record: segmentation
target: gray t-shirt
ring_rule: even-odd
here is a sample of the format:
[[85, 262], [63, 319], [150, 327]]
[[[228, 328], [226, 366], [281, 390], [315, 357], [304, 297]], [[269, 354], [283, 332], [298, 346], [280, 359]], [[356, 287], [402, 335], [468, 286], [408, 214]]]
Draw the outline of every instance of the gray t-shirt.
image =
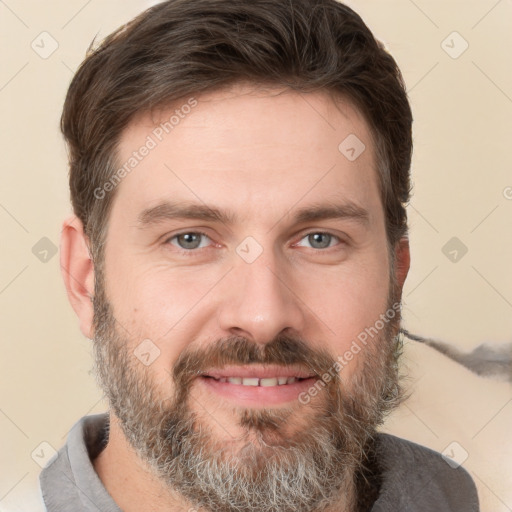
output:
[[[477, 492], [473, 481], [467, 471], [460, 466], [455, 468], [448, 464], [441, 454], [412, 442], [387, 434], [379, 433], [375, 447], [377, 460], [380, 468], [380, 492], [370, 512], [479, 512], [479, 506]], [[75, 424], [69, 433], [67, 442], [42, 471], [40, 477], [41, 492], [48, 512], [122, 512], [103, 485], [91, 462], [105, 446], [108, 427], [108, 413], [84, 417]]]

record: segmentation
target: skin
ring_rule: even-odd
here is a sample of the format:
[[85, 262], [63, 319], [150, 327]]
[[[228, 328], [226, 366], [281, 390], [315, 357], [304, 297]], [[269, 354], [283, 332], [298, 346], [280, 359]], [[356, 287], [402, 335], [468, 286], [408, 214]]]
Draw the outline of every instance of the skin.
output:
[[[263, 91], [242, 84], [198, 97], [198, 104], [117, 186], [106, 240], [104, 270], [107, 294], [119, 326], [135, 347], [147, 338], [160, 349], [160, 356], [146, 369], [161, 386], [162, 396], [172, 392], [169, 373], [181, 352], [189, 345], [199, 349], [224, 336], [241, 335], [262, 346], [280, 333], [293, 333], [308, 341], [314, 349], [327, 350], [333, 357], [342, 356], [359, 333], [373, 324], [386, 309], [390, 282], [384, 211], [380, 198], [372, 141], [366, 120], [347, 100], [336, 103], [324, 93], [301, 94], [287, 90]], [[93, 464], [102, 481], [118, 505], [125, 511], [188, 510], [190, 505], [167, 492], [131, 450], [112, 412], [109, 443]], [[77, 217], [69, 217], [64, 224], [61, 246], [61, 263], [68, 294], [84, 335], [93, 339], [94, 266], [87, 249], [89, 242]], [[233, 411], [237, 407], [287, 407], [293, 410], [287, 426], [291, 435], [303, 426], [305, 408], [296, 400], [248, 399], [222, 396], [198, 380], [191, 390], [194, 405], [218, 440], [229, 442], [230, 450], [238, 448], [232, 439], [241, 433]], [[143, 228], [137, 218], [144, 210], [169, 200], [201, 204], [231, 212], [237, 219], [231, 223], [189, 219], [166, 219]], [[137, 116], [124, 132], [119, 145], [118, 162], [122, 165], [163, 119], [169, 119], [173, 109]], [[321, 219], [298, 224], [292, 219], [299, 208], [342, 203], [350, 201], [367, 212], [367, 224], [352, 218]], [[401, 290], [410, 265], [409, 244], [405, 238], [395, 247], [395, 277]], [[355, 134], [367, 148], [355, 161], [349, 161], [337, 147], [350, 134]], [[236, 250], [247, 237], [252, 237], [263, 250], [252, 263], [247, 263]], [[180, 249], [176, 233], [206, 232], [199, 249]], [[330, 248], [315, 248], [307, 235], [314, 233], [332, 233]], [[360, 368], [357, 356], [342, 370], [345, 386]], [[251, 257], [258, 248], [251, 239], [247, 249]]]

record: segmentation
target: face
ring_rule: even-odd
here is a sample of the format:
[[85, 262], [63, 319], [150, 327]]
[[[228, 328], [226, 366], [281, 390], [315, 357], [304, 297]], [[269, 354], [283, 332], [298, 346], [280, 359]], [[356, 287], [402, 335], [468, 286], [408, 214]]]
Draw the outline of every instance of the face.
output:
[[[161, 480], [193, 502], [212, 510], [251, 510], [255, 504], [268, 511], [300, 511], [333, 502], [342, 488], [347, 496], [354, 472], [360, 468], [369, 439], [385, 412], [396, 404], [399, 389], [396, 371], [399, 287], [394, 286], [371, 137], [365, 120], [350, 103], [320, 93], [300, 94], [286, 90], [263, 91], [241, 85], [197, 97], [192, 108], [173, 109], [137, 117], [123, 134], [117, 155], [120, 167], [135, 157], [137, 162], [117, 186], [108, 227], [102, 268], [97, 270], [94, 325], [97, 372], [126, 438]], [[366, 147], [357, 158], [342, 143], [348, 136], [356, 150]], [[175, 109], [180, 112], [166, 132], [160, 123], [171, 118]]]

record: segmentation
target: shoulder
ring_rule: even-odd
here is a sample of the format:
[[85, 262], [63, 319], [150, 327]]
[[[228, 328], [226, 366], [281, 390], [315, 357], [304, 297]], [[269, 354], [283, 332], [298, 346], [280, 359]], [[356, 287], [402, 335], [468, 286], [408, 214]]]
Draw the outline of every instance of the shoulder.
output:
[[81, 507], [88, 490], [101, 493], [102, 485], [92, 466], [91, 458], [101, 450], [104, 444], [105, 433], [108, 428], [108, 414], [99, 414], [84, 417], [75, 423], [68, 434], [67, 442], [59, 450], [43, 469], [39, 477], [40, 488], [44, 502], [49, 510], [53, 511], [64, 510], [72, 505], [76, 510]]
[[433, 450], [410, 441], [388, 434], [380, 433], [377, 437], [377, 443], [376, 447], [378, 463], [382, 473], [382, 486], [380, 495], [372, 510], [376, 512], [388, 510], [428, 511], [435, 510], [450, 512], [479, 512], [478, 496], [475, 485], [469, 473], [461, 466]]

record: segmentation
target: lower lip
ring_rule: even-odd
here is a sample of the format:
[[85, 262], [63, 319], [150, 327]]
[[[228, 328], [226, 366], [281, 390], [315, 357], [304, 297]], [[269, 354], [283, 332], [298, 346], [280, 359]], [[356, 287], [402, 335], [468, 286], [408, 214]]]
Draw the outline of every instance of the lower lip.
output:
[[283, 385], [266, 387], [262, 386], [247, 386], [226, 382], [222, 382], [210, 377], [199, 377], [199, 380], [211, 391], [223, 397], [236, 402], [241, 405], [256, 407], [265, 407], [275, 405], [279, 405], [295, 401], [297, 401], [300, 394], [306, 391], [315, 384], [316, 378], [310, 378]]

